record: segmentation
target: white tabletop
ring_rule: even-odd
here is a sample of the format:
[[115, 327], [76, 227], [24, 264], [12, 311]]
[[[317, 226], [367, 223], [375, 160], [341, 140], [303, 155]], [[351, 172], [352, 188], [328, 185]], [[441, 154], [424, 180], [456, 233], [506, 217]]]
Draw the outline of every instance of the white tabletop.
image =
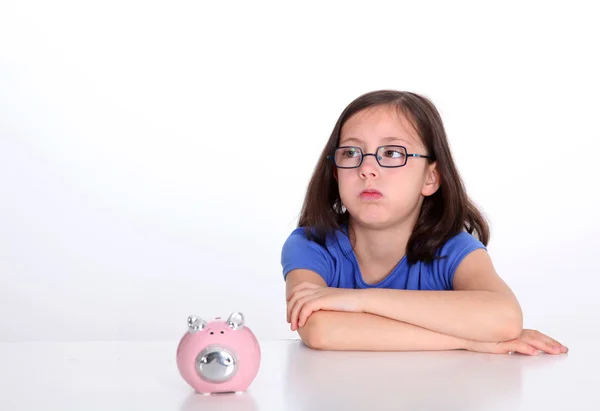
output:
[[12, 411], [25, 410], [100, 410], [104, 411], [119, 410], [229, 410], [328, 410], [479, 410], [600, 410], [600, 402], [596, 391], [599, 382], [600, 356], [592, 343], [585, 345], [569, 344], [569, 354], [559, 356], [543, 355], [537, 356], [480, 354], [462, 351], [386, 353], [360, 352], [327, 352], [310, 350], [298, 340], [261, 341], [262, 361], [258, 375], [246, 393], [205, 396], [196, 394], [179, 376], [175, 363], [176, 342], [20, 343], [0, 343], [0, 410]]

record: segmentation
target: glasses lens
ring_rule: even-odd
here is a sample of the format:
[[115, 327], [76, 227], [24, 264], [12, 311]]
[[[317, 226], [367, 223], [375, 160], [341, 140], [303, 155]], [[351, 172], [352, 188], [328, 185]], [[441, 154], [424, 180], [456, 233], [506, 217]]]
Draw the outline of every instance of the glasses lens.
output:
[[404, 147], [398, 146], [385, 146], [380, 148], [377, 154], [378, 160], [382, 166], [395, 167], [402, 166], [406, 163], [407, 153]]
[[357, 167], [360, 163], [362, 155], [360, 148], [356, 147], [342, 147], [335, 150], [335, 162], [338, 167]]

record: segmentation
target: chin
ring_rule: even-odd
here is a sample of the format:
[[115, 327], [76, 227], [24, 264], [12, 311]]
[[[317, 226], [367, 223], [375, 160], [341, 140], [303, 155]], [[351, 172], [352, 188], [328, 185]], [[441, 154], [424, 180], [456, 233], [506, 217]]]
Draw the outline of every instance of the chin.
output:
[[350, 212], [352, 219], [354, 223], [369, 229], [379, 229], [386, 228], [390, 226], [392, 222], [389, 215], [380, 211], [372, 210], [363, 210], [356, 213]]

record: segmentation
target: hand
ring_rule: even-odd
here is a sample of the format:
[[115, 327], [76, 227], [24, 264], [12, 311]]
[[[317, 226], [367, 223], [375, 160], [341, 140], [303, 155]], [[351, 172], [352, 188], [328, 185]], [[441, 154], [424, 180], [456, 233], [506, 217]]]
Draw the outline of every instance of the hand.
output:
[[568, 352], [568, 348], [555, 340], [540, 332], [535, 330], [524, 329], [519, 337], [515, 339], [501, 342], [487, 342], [469, 341], [466, 348], [467, 350], [476, 352], [502, 354], [511, 353], [519, 353], [527, 355], [538, 355], [540, 351], [550, 354], [560, 354]]
[[287, 301], [287, 322], [291, 324], [291, 330], [294, 331], [303, 326], [310, 315], [314, 312], [320, 310], [359, 312], [361, 311], [359, 296], [360, 290], [350, 289], [340, 289], [323, 286], [308, 282], [303, 282], [294, 287]]

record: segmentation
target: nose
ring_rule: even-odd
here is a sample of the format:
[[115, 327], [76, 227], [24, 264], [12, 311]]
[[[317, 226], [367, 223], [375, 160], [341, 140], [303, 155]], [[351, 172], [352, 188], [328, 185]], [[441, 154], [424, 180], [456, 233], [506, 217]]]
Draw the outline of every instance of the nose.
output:
[[207, 381], [215, 383], [221, 383], [230, 380], [236, 372], [237, 364], [234, 354], [226, 348], [221, 346], [208, 346], [199, 353], [196, 358], [196, 370], [201, 378]]
[[376, 159], [375, 154], [365, 154], [361, 165], [359, 169], [360, 174], [361, 178], [368, 178], [366, 177], [374, 178], [378, 177], [379, 173], [379, 165]]

